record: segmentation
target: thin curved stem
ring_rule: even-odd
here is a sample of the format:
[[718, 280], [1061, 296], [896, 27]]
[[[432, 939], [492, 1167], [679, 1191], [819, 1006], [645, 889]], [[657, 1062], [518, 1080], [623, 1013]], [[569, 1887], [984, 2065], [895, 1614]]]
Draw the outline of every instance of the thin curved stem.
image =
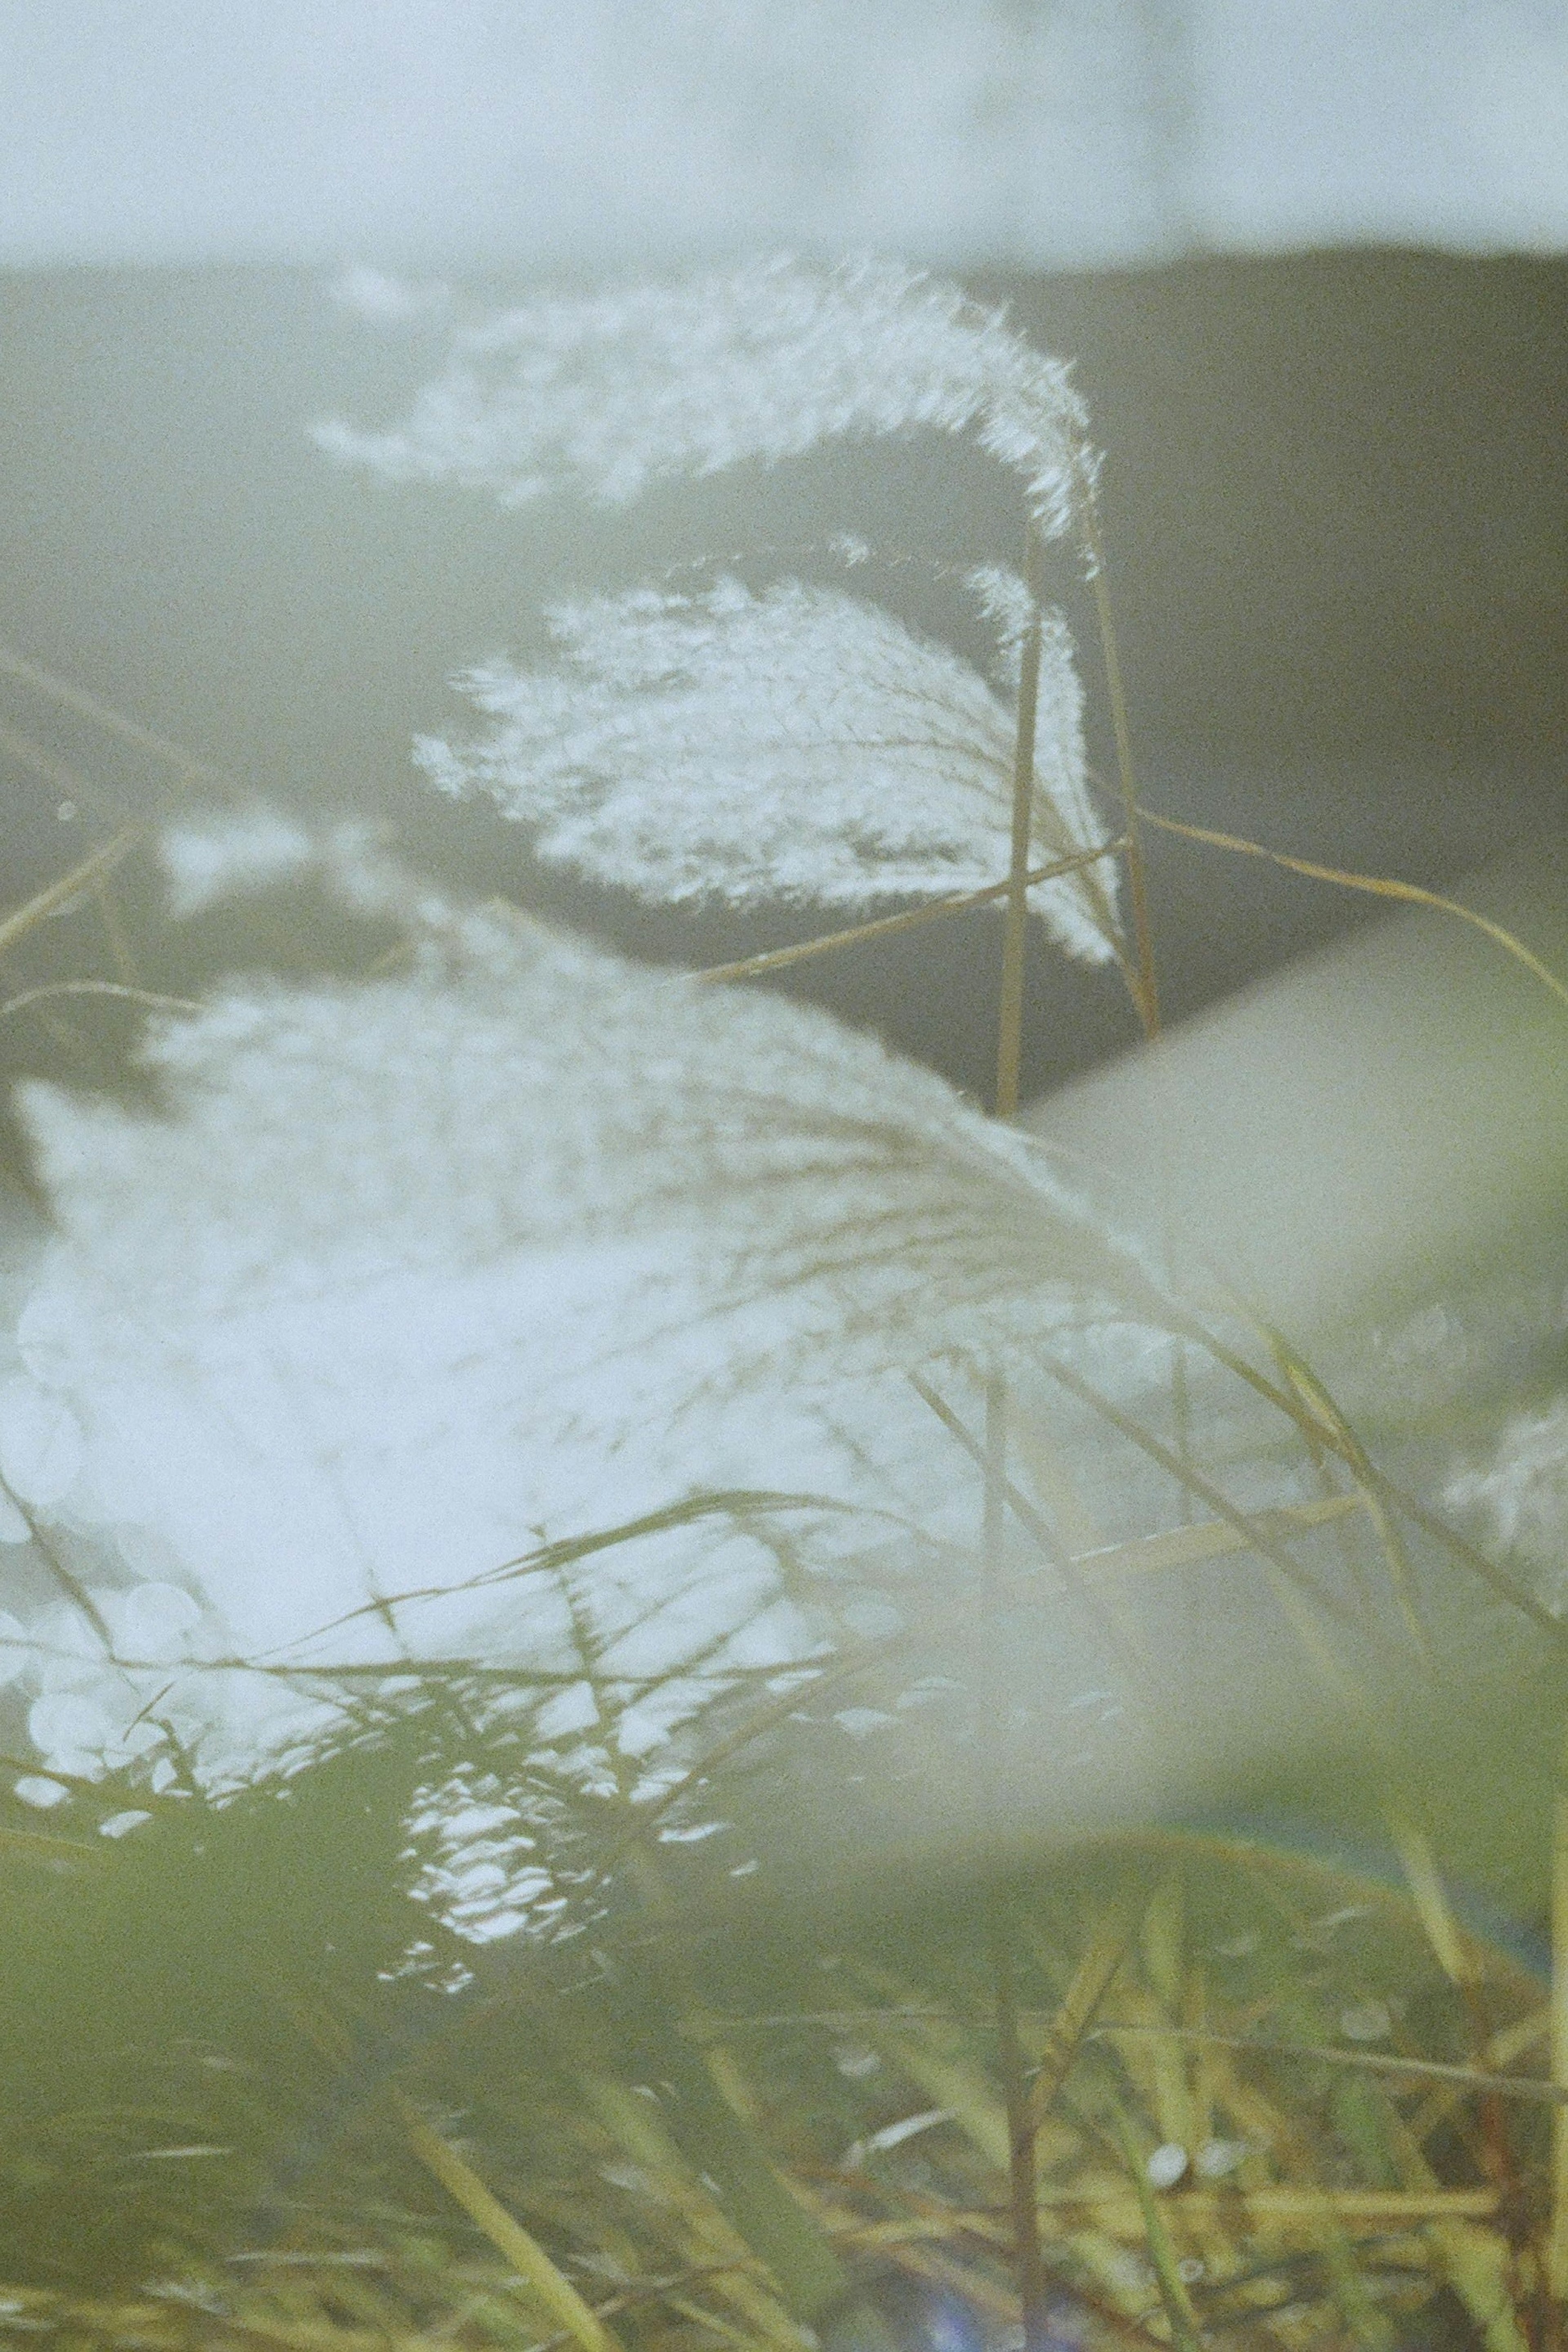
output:
[[1092, 483], [1082, 479], [1077, 505], [1090, 586], [1095, 607], [1117, 761], [1135, 962], [1134, 1000], [1147, 1039], [1161, 1034], [1161, 1020], [1147, 893], [1146, 871], [1138, 828], [1141, 811], [1137, 799], [1128, 711], [1095, 497]]
[[[754, 977], [853, 945], [964, 913], [1007, 898], [1015, 886], [1009, 878], [910, 910], [878, 919], [776, 950], [697, 971], [691, 976], [702, 982], [724, 982]], [[1076, 872], [1124, 851], [1125, 842], [1118, 838], [1027, 872], [1024, 879], [1028, 887]]]

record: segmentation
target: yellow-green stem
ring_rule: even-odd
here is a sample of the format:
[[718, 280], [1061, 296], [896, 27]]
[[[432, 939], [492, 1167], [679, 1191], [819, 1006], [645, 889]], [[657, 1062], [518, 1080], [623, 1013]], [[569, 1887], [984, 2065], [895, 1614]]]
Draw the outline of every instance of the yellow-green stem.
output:
[[1032, 824], [1039, 690], [1042, 655], [1042, 624], [1034, 541], [1031, 531], [1026, 562], [1032, 600], [1030, 624], [1021, 652], [1013, 772], [1009, 886], [1005, 910], [995, 1108], [998, 1118], [1016, 1116], [1019, 1097], [1030, 850]]
[[[1013, 887], [1010, 878], [894, 915], [881, 918], [740, 960], [698, 971], [691, 976], [700, 982], [727, 982], [765, 974], [819, 956], [974, 910], [1006, 898]], [[1119, 838], [1030, 869], [1025, 877], [1026, 887], [1087, 869], [1103, 858], [1121, 855], [1126, 845]], [[519, 910], [507, 908], [515, 918]]]
[[[1568, 1790], [1560, 1785], [1554, 1802], [1552, 1887], [1552, 2079], [1560, 2088], [1568, 2089]], [[1568, 2108], [1559, 2107], [1553, 2121], [1552, 2205], [1546, 2263], [1549, 2291], [1557, 2305], [1568, 2304]]]
[[1161, 1027], [1145, 862], [1138, 827], [1139, 816], [1127, 707], [1095, 499], [1092, 486], [1085, 480], [1079, 493], [1078, 516], [1096, 614], [1117, 761], [1120, 794], [1124, 813], [1125, 856], [1135, 961], [1135, 1005], [1147, 1038], [1158, 1036]]
[[986, 1391], [985, 1432], [983, 1550], [988, 1571], [995, 1577], [1002, 1569], [1008, 1497], [1007, 1454], [1007, 1386], [1004, 1374], [994, 1369], [988, 1377]]
[[1009, 2135], [1009, 2189], [1014, 2262], [1022, 2313], [1024, 2352], [1046, 2352], [1051, 2338], [1045, 2266], [1039, 2221], [1036, 2144], [1038, 2125], [1030, 2105], [1019, 2030], [1010, 1925], [1003, 1903], [996, 1903], [992, 1919], [993, 1970], [999, 2061]]

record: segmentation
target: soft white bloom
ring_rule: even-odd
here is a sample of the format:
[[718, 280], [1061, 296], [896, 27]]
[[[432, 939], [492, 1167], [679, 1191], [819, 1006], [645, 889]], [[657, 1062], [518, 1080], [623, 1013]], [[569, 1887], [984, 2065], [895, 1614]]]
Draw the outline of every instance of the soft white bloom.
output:
[[1156, 2147], [1146, 2160], [1145, 2176], [1150, 2185], [1159, 2190], [1174, 2187], [1186, 2171], [1189, 2160], [1186, 2149], [1178, 2143], [1167, 2142]]
[[98, 1824], [98, 1834], [115, 1841], [130, 1834], [153, 1818], [149, 1812], [139, 1809], [127, 1809], [99, 1821]]
[[159, 845], [171, 912], [178, 919], [189, 918], [221, 898], [268, 887], [290, 877], [310, 864], [315, 854], [311, 836], [295, 821], [264, 806], [245, 811], [223, 824], [179, 824], [165, 830]]
[[[514, 917], [459, 912], [374, 860], [350, 833], [320, 845], [318, 863], [357, 905], [397, 913], [415, 937], [413, 971], [357, 984], [231, 988], [195, 1016], [160, 1020], [144, 1055], [163, 1102], [156, 1115], [33, 1086], [20, 1097], [59, 1234], [17, 1330], [27, 1381], [80, 1423], [93, 1515], [155, 1568], [138, 1594], [100, 1597], [118, 1651], [148, 1668], [187, 1748], [219, 1731], [232, 1754], [310, 1720], [306, 1702], [201, 1662], [300, 1642], [332, 1617], [413, 1588], [436, 1588], [434, 1601], [364, 1618], [308, 1651], [316, 1659], [464, 1654], [551, 1661], [576, 1634], [555, 1580], [462, 1589], [537, 1539], [610, 1525], [698, 1487], [791, 1487], [974, 1528], [974, 1474], [900, 1375], [946, 1350], [983, 1348], [1090, 1298], [1146, 1298], [1142, 1277], [1059, 1190], [1028, 1139], [974, 1113], [942, 1082], [806, 1007], [636, 967]], [[821, 1633], [781, 1598], [775, 1556], [722, 1521], [600, 1557], [585, 1602], [607, 1673], [674, 1675], [693, 1657], [771, 1663], [810, 1654]], [[116, 1736], [153, 1694], [145, 1673], [119, 1679], [85, 1619], [31, 1631], [59, 1662], [45, 1686], [99, 1704]], [[699, 1702], [692, 1682], [663, 1701], [674, 1717]]]
[[28, 1716], [28, 1735], [52, 1768], [68, 1777], [90, 1776], [114, 1738], [115, 1727], [110, 1715], [96, 1698], [68, 1693], [46, 1695], [35, 1702]]
[[[563, 659], [554, 671], [524, 673], [502, 664], [467, 671], [458, 682], [497, 723], [489, 736], [466, 746], [423, 739], [416, 753], [434, 782], [453, 794], [483, 792], [535, 831], [538, 855], [657, 902], [714, 898], [740, 906], [775, 898], [855, 908], [884, 896], [937, 897], [991, 885], [1008, 872], [1015, 718], [986, 679], [947, 648], [915, 635], [883, 608], [833, 590], [789, 580], [756, 597], [732, 578], [700, 594], [643, 591], [554, 608], [548, 618]], [[1040, 866], [1103, 840], [1086, 782], [1080, 688], [1065, 623], [1054, 611], [1044, 615], [1031, 861]], [[1034, 905], [1067, 951], [1093, 961], [1112, 954], [1114, 882], [1103, 866], [1036, 887]], [[1000, 622], [1005, 662], [1028, 623], [1025, 583], [989, 571], [975, 582], [985, 609]]]
[[450, 480], [498, 492], [503, 504], [518, 505], [567, 480], [610, 502], [630, 500], [659, 477], [711, 474], [745, 459], [781, 460], [835, 437], [867, 437], [922, 427], [974, 436], [1022, 478], [1030, 509], [1047, 536], [1064, 535], [1093, 479], [1086, 416], [1062, 363], [1037, 353], [998, 311], [980, 309], [953, 285], [894, 264], [859, 259], [825, 271], [779, 258], [731, 272], [601, 296], [539, 298], [455, 339], [445, 373], [422, 391], [402, 426], [375, 434], [336, 421], [316, 428], [321, 446], [396, 479]]
[[1372, 2042], [1386, 2039], [1392, 2031], [1392, 2017], [1388, 2006], [1383, 2001], [1374, 2000], [1350, 2005], [1342, 2010], [1340, 2020], [1341, 2032], [1346, 2039], [1359, 2042]]
[[18, 1778], [14, 1785], [14, 1793], [19, 1801], [40, 1810], [48, 1810], [66, 1802], [71, 1793], [62, 1783], [37, 1775], [27, 1774]]
[[333, 299], [343, 308], [375, 325], [399, 327], [448, 308], [452, 290], [443, 281], [420, 281], [392, 274], [367, 264], [356, 264], [345, 268], [329, 289]]
[[1479, 1509], [1488, 1519], [1494, 1542], [1503, 1552], [1515, 1552], [1539, 1574], [1544, 1596], [1554, 1608], [1568, 1606], [1568, 1397], [1561, 1397], [1539, 1413], [1514, 1418], [1501, 1432], [1489, 1464], [1457, 1474], [1448, 1484], [1445, 1497], [1452, 1507]]
[[[1039, 609], [1030, 586], [1020, 574], [1006, 566], [988, 565], [973, 568], [967, 575], [965, 583], [997, 633], [1002, 677], [1016, 688], [1019, 677], [1023, 647]], [[1042, 707], [1045, 699], [1042, 678]]]
[[[169, 1115], [152, 1118], [34, 1084], [18, 1091], [58, 1226], [121, 1312], [222, 1320], [374, 1286], [382, 1277], [499, 1280], [523, 1258], [618, 1271], [622, 1294], [702, 1303], [705, 1332], [679, 1317], [658, 1333], [674, 1387], [693, 1396], [746, 1386], [758, 1376], [830, 1378], [905, 1364], [985, 1334], [985, 1318], [1040, 1292], [1127, 1286], [1132, 1273], [1053, 1181], [1037, 1145], [973, 1112], [945, 1082], [815, 1011], [764, 993], [648, 970], [521, 919], [450, 911], [424, 898], [423, 961], [414, 973], [364, 984], [230, 991], [196, 1016], [161, 1019], [143, 1054], [163, 1091]], [[630, 1353], [624, 1328], [601, 1335], [594, 1363]]]
[[117, 1653], [131, 1660], [166, 1662], [182, 1657], [202, 1619], [201, 1606], [183, 1587], [152, 1580], [111, 1597], [106, 1608], [116, 1641]]
[[21, 1622], [8, 1611], [0, 1610], [0, 1687], [16, 1680], [26, 1666], [27, 1631]]
[[56, 1503], [73, 1485], [82, 1466], [84, 1450], [80, 1427], [67, 1403], [23, 1373], [0, 1386], [0, 1474], [10, 1495], [35, 1507]]

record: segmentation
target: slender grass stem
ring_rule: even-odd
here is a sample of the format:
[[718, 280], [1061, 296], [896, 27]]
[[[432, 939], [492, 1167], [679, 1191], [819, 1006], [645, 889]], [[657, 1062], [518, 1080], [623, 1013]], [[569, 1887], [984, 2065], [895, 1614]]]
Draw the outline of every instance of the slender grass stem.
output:
[[1281, 1598], [1287, 1591], [1296, 1606], [1289, 1612], [1299, 1631], [1300, 1600], [1307, 1597], [1327, 1614], [1347, 1623], [1346, 1614], [1279, 1544], [1261, 1519], [1243, 1513], [1214, 1485], [1197, 1471], [1182, 1465], [1177, 1456], [1094, 1387], [1057, 1360], [1042, 1353], [1040, 1361], [1051, 1375], [1175, 1477], [1185, 1480], [1198, 1497], [1279, 1573]]
[[1186, 2283], [1183, 2279], [1164, 2216], [1148, 2183], [1145, 2166], [1126, 2116], [1118, 2104], [1111, 2111], [1112, 2128], [1134, 2187], [1151, 2262], [1176, 2352], [1202, 2352], [1202, 2333]]
[[61, 1590], [89, 1624], [100, 1643], [106, 1659], [113, 1658], [113, 1640], [110, 1628], [90, 1591], [73, 1572], [52, 1540], [51, 1532], [4, 1474], [0, 1472], [0, 1493], [26, 1525], [31, 1544]]
[[1122, 1661], [1137, 1673], [1145, 1662], [1135, 1620], [1113, 1606], [1108, 1607], [1085, 1588], [1071, 1559], [1045, 1518], [1005, 1472], [1006, 1394], [1004, 1387], [998, 1412], [999, 1469], [995, 1468], [989, 1424], [985, 1441], [976, 1437], [944, 1399], [917, 1374], [910, 1374], [911, 1384], [986, 1477], [987, 1515], [987, 1554], [993, 1583], [1001, 1574], [1000, 1549], [992, 1548], [990, 1511], [994, 1504], [998, 1513], [1010, 1511], [1060, 1580], [1061, 1589], [1076, 1598]]
[[143, 836], [147, 828], [139, 823], [125, 826], [53, 883], [0, 918], [0, 952], [5, 952], [70, 900], [95, 885], [116, 867]]
[[[1005, 1466], [996, 1486], [998, 1498], [1016, 1516], [1052, 1567], [1065, 1570], [1066, 1558], [1047, 1521], [1005, 1474]], [[909, 1376], [917, 1393], [984, 1474], [988, 1471], [988, 1444], [977, 1439], [943, 1398], [917, 1373]]]
[[1260, 858], [1286, 870], [1345, 887], [1447, 913], [1476, 928], [1514, 957], [1563, 1003], [1568, 1005], [1568, 987], [1516, 935], [1480, 913], [1438, 893], [1393, 878], [1369, 876], [1279, 853], [1247, 838], [1161, 816], [1139, 803], [1136, 818], [1163, 831], [1211, 846]]
[[1030, 854], [1035, 783], [1035, 752], [1044, 625], [1038, 582], [1039, 551], [1037, 535], [1031, 527], [1027, 534], [1025, 568], [1031, 593], [1031, 615], [1021, 650], [1012, 784], [1009, 865], [1004, 926], [995, 1108], [998, 1118], [1013, 1118], [1019, 1105]]
[[1147, 1038], [1160, 1035], [1161, 1024], [1145, 859], [1138, 827], [1142, 812], [1137, 799], [1128, 711], [1095, 495], [1092, 484], [1081, 478], [1077, 512], [1098, 628], [1115, 747], [1124, 820], [1124, 839], [1135, 961], [1134, 1001]]
[[108, 877], [99, 876], [92, 887], [92, 893], [119, 979], [122, 984], [133, 987], [141, 985], [141, 976], [130, 941], [121, 920]]
[[135, 1003], [145, 1009], [197, 1013], [204, 1009], [198, 1001], [148, 991], [133, 984], [97, 980], [55, 982], [25, 991], [0, 1004], [1, 1022], [40, 1003], [62, 997], [100, 996]]
[[[1551, 2060], [1552, 2081], [1568, 2102], [1568, 1790], [1560, 1785], [1554, 1801], [1552, 1864], [1552, 1950]], [[1545, 2263], [1549, 2292], [1559, 2306], [1568, 2303], [1568, 2106], [1560, 2105], [1554, 2122], [1552, 2158], [1552, 2196]]]
[[4, 723], [0, 723], [0, 754], [32, 772], [68, 799], [90, 802], [96, 797], [77, 771], [56, 758], [29, 737]]
[[[1403, 1515], [1510, 1605], [1530, 1619], [1558, 1650], [1568, 1650], [1568, 1625], [1530, 1590], [1368, 1458], [1358, 1443], [1342, 1427], [1327, 1425], [1302, 1402], [1209, 1332], [1195, 1318], [1174, 1317], [1166, 1307], [1167, 1318], [1207, 1353], [1296, 1423], [1310, 1445], [1325, 1446], [1350, 1467], [1359, 1485]], [[1261, 1327], [1272, 1346], [1280, 1337], [1268, 1326]]]
[[987, 1379], [985, 1410], [983, 1553], [990, 1574], [998, 1576], [1003, 1568], [1008, 1504], [1008, 1398], [1005, 1376], [994, 1368]]
[[[1387, 1805], [1384, 1813], [1413, 1899], [1435, 1957], [1461, 1996], [1469, 2021], [1474, 2052], [1483, 2052], [1492, 2038], [1479, 1965], [1461, 1934], [1430, 1836], [1410, 1812], [1396, 1805]], [[1507, 2193], [1517, 2185], [1517, 2170], [1509, 2137], [1506, 2116], [1497, 2099], [1489, 2093], [1479, 2102], [1483, 2157], [1487, 2171]]]
[[[1044, 626], [1037, 582], [1038, 540], [1031, 527], [1026, 540], [1026, 572], [1031, 590], [1030, 619], [1021, 651], [1012, 785], [1009, 885], [1005, 906], [994, 1113], [1000, 1119], [1012, 1119], [1019, 1108], [1030, 852], [1033, 814], [1036, 737]], [[1014, 2267], [1021, 2310], [1023, 2352], [1047, 2352], [1051, 2332], [1038, 2206], [1037, 2123], [1031, 2112], [1019, 2028], [1012, 1923], [1000, 1898], [992, 1904], [991, 1945], [999, 2065], [1007, 2125]], [[993, 1577], [1002, 1567], [1008, 1503], [1008, 1389], [1004, 1373], [993, 1367], [987, 1381], [984, 1461], [984, 1553]]]
[[[104, 732], [151, 756], [173, 774], [172, 799], [176, 802], [199, 786], [231, 793], [233, 783], [216, 766], [184, 751], [178, 745], [4, 645], [0, 645], [0, 672], [90, 721]], [[5, 950], [82, 891], [99, 891], [109, 875], [153, 828], [159, 813], [125, 824], [55, 882], [0, 919], [0, 953]], [[0, 725], [0, 750], [60, 787], [96, 799], [71, 771], [17, 731]]]
[[1051, 2337], [1047, 2276], [1040, 2228], [1036, 2148], [1038, 2124], [1030, 2106], [1019, 2022], [1013, 1949], [1013, 1927], [1002, 1899], [993, 1901], [990, 1931], [998, 2062], [1008, 2129], [1013, 2258], [1022, 2313], [1024, 2352], [1049, 2352]]
[[[1015, 886], [1010, 878], [909, 910], [846, 928], [800, 942], [697, 971], [693, 977], [703, 982], [727, 982], [758, 976], [874, 939], [891, 935], [970, 911], [1006, 898]], [[1025, 887], [1064, 877], [1123, 852], [1125, 843], [1121, 837], [1026, 872]]]
[[403, 2093], [392, 2094], [410, 2148], [490, 2242], [515, 2267], [529, 2293], [584, 2352], [619, 2352], [618, 2339], [527, 2230], [505, 2208], [455, 2147], [429, 2124]]
[[9, 647], [0, 645], [0, 670], [58, 705], [87, 718], [103, 731], [152, 756], [189, 783], [204, 782], [222, 786], [227, 781], [218, 768], [188, 753], [168, 739], [130, 719], [83, 688], [73, 685]]
[[1030, 2112], [1037, 2128], [1045, 2122], [1092, 2026], [1098, 2010], [1113, 1979], [1148, 1905], [1148, 1888], [1140, 1883], [1103, 1910], [1048, 2031], [1030, 2091]]
[[1532, 2077], [1506, 2075], [1482, 2068], [1322, 2044], [1264, 2038], [1249, 2034], [1228, 2034], [1192, 2028], [1134, 2021], [1106, 2021], [1092, 2027], [1086, 2039], [1115, 2041], [1124, 2037], [1167, 2040], [1196, 2047], [1212, 2047], [1267, 2057], [1291, 2058], [1419, 2082], [1443, 2082], [1492, 2095], [1511, 2096], [1568, 2110], [1568, 2084]]

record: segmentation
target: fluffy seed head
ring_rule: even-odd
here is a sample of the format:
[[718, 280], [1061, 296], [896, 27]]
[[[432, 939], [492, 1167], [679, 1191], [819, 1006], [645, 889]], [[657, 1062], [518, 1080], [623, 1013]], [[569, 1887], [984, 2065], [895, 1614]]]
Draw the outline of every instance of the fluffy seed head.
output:
[[[1008, 870], [1015, 719], [992, 686], [948, 649], [915, 635], [883, 608], [840, 592], [789, 580], [757, 596], [731, 579], [701, 594], [638, 592], [557, 608], [548, 616], [561, 662], [545, 673], [497, 665], [467, 672], [459, 682], [497, 725], [470, 745], [423, 739], [416, 754], [434, 783], [455, 795], [483, 793], [534, 830], [539, 856], [658, 903], [715, 898], [740, 907], [775, 899], [854, 908], [885, 897], [937, 897], [988, 887]], [[1054, 611], [1044, 615], [1032, 860], [1040, 865], [1096, 845], [1104, 836], [1086, 784], [1081, 693], [1065, 623]], [[1061, 947], [1087, 961], [1109, 958], [1115, 933], [1113, 881], [1103, 865], [1036, 887], [1034, 904]], [[989, 571], [972, 583], [1012, 667], [1031, 607], [1023, 582]]]
[[377, 434], [335, 421], [316, 428], [319, 446], [398, 479], [454, 481], [491, 490], [514, 506], [569, 481], [605, 502], [625, 502], [661, 477], [710, 475], [737, 462], [798, 456], [831, 438], [869, 437], [921, 427], [969, 434], [1021, 477], [1030, 511], [1046, 537], [1064, 535], [1094, 478], [1085, 414], [1062, 363], [1037, 353], [998, 313], [977, 307], [951, 284], [895, 265], [861, 259], [821, 271], [782, 258], [679, 284], [595, 297], [538, 299], [455, 339], [445, 373], [422, 391], [403, 425]]
[[1541, 1412], [1513, 1418], [1501, 1431], [1489, 1462], [1456, 1474], [1447, 1486], [1446, 1499], [1452, 1507], [1480, 1511], [1489, 1523], [1492, 1539], [1503, 1552], [1516, 1554], [1538, 1578], [1543, 1597], [1555, 1611], [1568, 1609], [1568, 1397], [1557, 1397]]
[[[47, 1452], [42, 1408], [62, 1406], [80, 1428], [80, 1480], [58, 1507], [148, 1531], [203, 1589], [245, 1652], [295, 1641], [343, 1611], [417, 1585], [453, 1596], [442, 1638], [494, 1643], [495, 1595], [465, 1601], [466, 1583], [537, 1539], [613, 1524], [699, 1489], [786, 1488], [920, 1515], [970, 1511], [947, 1466], [934, 1478], [926, 1418], [903, 1372], [936, 1357], [1006, 1346], [1097, 1301], [1146, 1312], [1145, 1277], [1058, 1186], [1027, 1139], [980, 1118], [945, 1084], [820, 1014], [771, 996], [650, 971], [515, 918], [453, 907], [380, 862], [360, 835], [321, 844], [317, 869], [357, 907], [396, 916], [412, 938], [413, 969], [359, 984], [230, 987], [195, 1015], [160, 1022], [145, 1051], [162, 1108], [149, 1113], [33, 1086], [21, 1097], [59, 1237], [18, 1334], [31, 1391], [21, 1440]], [[768, 1601], [754, 1557], [726, 1556], [686, 1607], [697, 1633], [729, 1608], [737, 1624]], [[660, 1574], [689, 1585], [691, 1540]]]

